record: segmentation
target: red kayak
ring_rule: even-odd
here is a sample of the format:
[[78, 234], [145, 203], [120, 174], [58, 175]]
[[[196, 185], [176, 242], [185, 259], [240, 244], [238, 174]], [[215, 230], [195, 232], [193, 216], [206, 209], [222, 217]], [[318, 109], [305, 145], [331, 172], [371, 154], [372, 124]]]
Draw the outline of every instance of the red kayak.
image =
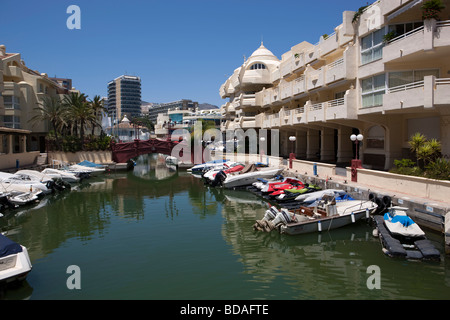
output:
[[278, 190], [282, 190], [287, 188], [291, 188], [298, 185], [304, 187], [304, 185], [299, 179], [293, 178], [286, 178], [286, 179], [280, 182], [273, 182], [268, 184], [263, 188], [261, 190], [262, 192], [266, 192], [270, 193]]

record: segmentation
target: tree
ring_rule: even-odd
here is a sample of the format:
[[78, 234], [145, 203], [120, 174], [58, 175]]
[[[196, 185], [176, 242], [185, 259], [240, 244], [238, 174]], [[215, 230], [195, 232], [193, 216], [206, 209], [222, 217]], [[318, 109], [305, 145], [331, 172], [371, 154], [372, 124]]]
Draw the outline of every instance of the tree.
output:
[[428, 140], [423, 134], [419, 133], [415, 133], [410, 139], [409, 143], [411, 151], [415, 152], [417, 160], [417, 164], [419, 165], [419, 160], [422, 161], [424, 167], [431, 162], [435, 161], [437, 159], [441, 156], [441, 144], [438, 140], [434, 139]]
[[96, 95], [93, 100], [89, 101], [89, 103], [92, 109], [94, 114], [95, 120], [91, 122], [92, 130], [92, 135], [94, 135], [94, 131], [97, 126], [101, 127], [101, 126], [98, 121], [98, 118], [101, 113], [106, 111], [106, 109], [103, 105], [103, 102], [100, 96]]
[[65, 111], [62, 105], [61, 101], [59, 97], [53, 97], [45, 96], [42, 101], [34, 110], [39, 112], [28, 121], [34, 124], [38, 122], [49, 121], [55, 134], [56, 144], [59, 149], [59, 141], [58, 132], [65, 123]]
[[87, 96], [85, 94], [81, 94], [77, 92], [73, 92], [64, 98], [64, 104], [67, 109], [67, 115], [73, 120], [75, 129], [77, 134], [79, 125], [80, 138], [81, 146], [83, 149], [84, 139], [85, 125], [95, 120], [95, 115], [93, 110], [90, 104], [87, 100]]

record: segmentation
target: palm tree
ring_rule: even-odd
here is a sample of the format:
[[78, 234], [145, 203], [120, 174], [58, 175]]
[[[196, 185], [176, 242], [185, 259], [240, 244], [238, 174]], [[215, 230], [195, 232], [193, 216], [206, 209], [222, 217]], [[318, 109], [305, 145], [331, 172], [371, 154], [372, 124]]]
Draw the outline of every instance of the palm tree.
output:
[[420, 157], [418, 155], [419, 150], [424, 146], [427, 140], [425, 136], [422, 134], [418, 132], [412, 136], [408, 142], [410, 146], [410, 150], [416, 154], [417, 160], [417, 165]]
[[37, 122], [48, 121], [51, 123], [55, 136], [57, 148], [59, 149], [59, 141], [58, 132], [65, 123], [64, 114], [64, 109], [62, 105], [61, 101], [59, 97], [53, 97], [45, 96], [41, 102], [39, 102], [38, 107], [34, 108], [38, 113], [29, 120], [34, 126]]
[[85, 125], [95, 120], [95, 116], [90, 104], [87, 100], [87, 96], [85, 94], [81, 94], [77, 92], [73, 92], [69, 95], [64, 98], [64, 104], [67, 109], [68, 115], [75, 123], [74, 127], [77, 135], [78, 129], [78, 124], [80, 131], [80, 140], [82, 148], [84, 143], [84, 135]]
[[94, 135], [94, 131], [96, 126], [102, 127], [101, 126], [98, 122], [98, 117], [101, 113], [102, 112], [106, 111], [106, 109], [103, 105], [103, 102], [100, 96], [97, 95], [93, 97], [95, 98], [89, 102], [91, 107], [92, 108], [94, 113], [95, 121], [92, 121], [91, 126], [92, 124], [92, 135]]

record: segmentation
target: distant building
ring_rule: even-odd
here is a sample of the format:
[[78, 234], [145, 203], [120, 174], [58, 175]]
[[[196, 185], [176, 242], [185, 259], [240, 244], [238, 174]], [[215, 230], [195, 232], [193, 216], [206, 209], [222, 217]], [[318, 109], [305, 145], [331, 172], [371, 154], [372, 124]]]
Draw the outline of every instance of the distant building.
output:
[[113, 117], [113, 119], [121, 119], [126, 115], [130, 118], [141, 116], [141, 81], [140, 77], [123, 75], [108, 83], [108, 104], [107, 108], [109, 116]]
[[157, 119], [159, 113], [167, 114], [168, 110], [171, 109], [186, 110], [190, 110], [191, 112], [196, 111], [198, 106], [198, 102], [195, 102], [191, 100], [185, 99], [180, 100], [166, 103], [155, 104], [155, 103], [148, 109], [148, 113], [150, 120], [154, 123], [156, 123]]

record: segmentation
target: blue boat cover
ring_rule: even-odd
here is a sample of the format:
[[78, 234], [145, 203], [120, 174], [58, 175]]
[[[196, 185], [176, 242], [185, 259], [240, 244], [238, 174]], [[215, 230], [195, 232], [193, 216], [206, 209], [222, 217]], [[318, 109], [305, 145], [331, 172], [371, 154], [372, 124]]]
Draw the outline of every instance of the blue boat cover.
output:
[[9, 255], [14, 254], [21, 252], [22, 252], [22, 248], [19, 244], [0, 234], [0, 257], [4, 257]]
[[384, 219], [389, 221], [392, 223], [399, 223], [403, 225], [405, 228], [416, 223], [408, 216], [400, 215], [395, 215], [393, 218], [390, 214], [390, 212], [389, 212], [385, 214]]
[[77, 164], [80, 165], [88, 167], [103, 167], [103, 165], [98, 164], [85, 160]]

